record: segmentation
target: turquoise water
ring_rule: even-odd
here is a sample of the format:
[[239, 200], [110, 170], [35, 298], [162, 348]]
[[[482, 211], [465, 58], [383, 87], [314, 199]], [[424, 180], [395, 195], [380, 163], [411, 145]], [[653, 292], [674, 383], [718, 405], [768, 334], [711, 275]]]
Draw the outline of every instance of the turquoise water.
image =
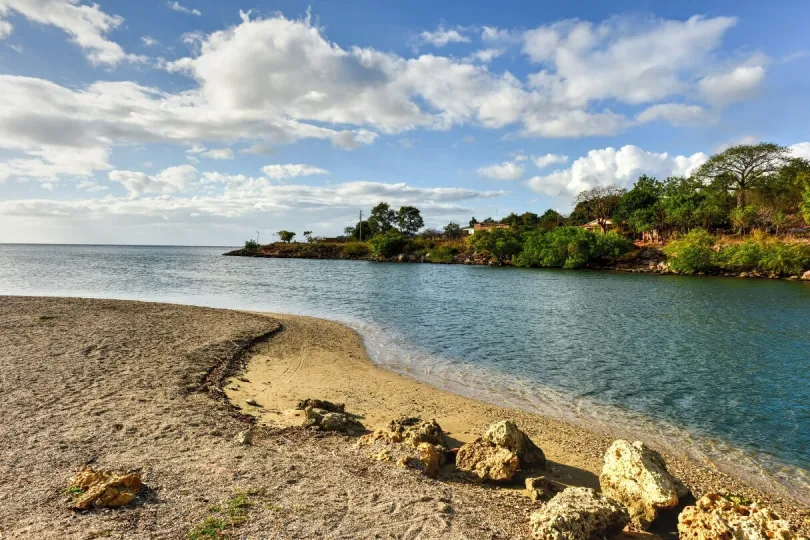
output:
[[502, 269], [483, 267], [221, 257], [224, 248], [0, 245], [0, 294], [84, 296], [147, 300], [314, 315], [348, 322], [362, 333], [376, 362], [458, 392], [564, 418], [596, 428], [644, 438], [736, 472], [810, 501], [810, 283], [567, 271]]

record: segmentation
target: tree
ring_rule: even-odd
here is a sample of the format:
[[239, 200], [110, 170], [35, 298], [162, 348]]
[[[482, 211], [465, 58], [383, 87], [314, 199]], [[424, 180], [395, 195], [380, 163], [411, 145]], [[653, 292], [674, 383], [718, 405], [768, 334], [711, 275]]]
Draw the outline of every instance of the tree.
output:
[[743, 208], [748, 205], [747, 196], [750, 189], [758, 187], [769, 177], [779, 172], [781, 168], [788, 164], [791, 158], [791, 152], [789, 148], [771, 143], [762, 143], [755, 145], [739, 145], [733, 146], [718, 154], [711, 156], [693, 175], [704, 180], [725, 177], [729, 180], [732, 188], [736, 192], [737, 208]]
[[444, 234], [449, 238], [460, 238], [463, 232], [459, 224], [453, 222], [449, 222], [444, 228]]
[[806, 223], [810, 225], [810, 182], [807, 182], [802, 195], [802, 201], [800, 207], [800, 209]]
[[472, 217], [469, 221], [468, 227], [474, 227], [475, 224], [479, 223], [477, 219], [474, 217]]
[[419, 229], [423, 227], [424, 223], [419, 210], [412, 206], [404, 206], [399, 209], [397, 216], [397, 221], [400, 231], [407, 236], [413, 236]]
[[522, 244], [511, 229], [499, 228], [476, 232], [471, 238], [470, 242], [474, 249], [486, 251], [499, 263], [503, 263], [507, 259], [516, 255], [522, 250]]
[[377, 256], [386, 257], [391, 257], [403, 253], [408, 244], [408, 240], [397, 230], [392, 229], [384, 233], [374, 236], [369, 243], [372, 253]]
[[633, 187], [622, 196], [613, 214], [614, 220], [625, 222], [635, 233], [642, 233], [650, 231], [658, 227], [660, 210], [659, 203], [663, 189], [662, 184], [654, 178], [643, 175], [636, 182]]
[[362, 232], [362, 240], [369, 240], [373, 236], [372, 231], [370, 224], [368, 220], [363, 220], [363, 221], [354, 226], [347, 226], [344, 230], [344, 235], [349, 237], [355, 240], [359, 240], [361, 237], [360, 233]]
[[559, 226], [565, 222], [565, 218], [562, 214], [552, 209], [548, 209], [543, 215], [539, 217], [536, 225], [538, 229], [545, 231], [551, 230]]
[[394, 228], [394, 225], [397, 219], [397, 213], [391, 208], [389, 204], [385, 202], [382, 202], [372, 208], [368, 221], [368, 222], [372, 235], [380, 234], [388, 231]]
[[437, 238], [443, 236], [443, 232], [437, 229], [431, 228], [427, 228], [420, 232], [418, 235], [424, 238]]
[[279, 238], [284, 242], [289, 244], [292, 241], [296, 235], [296, 233], [290, 231], [282, 230], [278, 232]]
[[307, 242], [311, 243], [315, 240], [314, 239], [312, 236], [312, 231], [304, 231], [302, 235], [306, 238]]
[[582, 205], [583, 209], [592, 220], [596, 220], [603, 234], [606, 230], [607, 222], [610, 218], [626, 190], [617, 186], [608, 185], [606, 186], [598, 186], [582, 192], [577, 196], [576, 200], [577, 206]]

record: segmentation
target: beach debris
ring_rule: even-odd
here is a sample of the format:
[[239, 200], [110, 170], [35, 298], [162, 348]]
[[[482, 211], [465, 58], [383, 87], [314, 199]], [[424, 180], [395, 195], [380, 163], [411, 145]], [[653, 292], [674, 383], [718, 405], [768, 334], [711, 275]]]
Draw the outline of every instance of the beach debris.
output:
[[312, 427], [326, 431], [340, 432], [352, 435], [360, 435], [366, 431], [364, 426], [358, 421], [346, 413], [330, 412], [326, 410], [308, 406], [305, 410], [305, 419], [303, 423], [303, 427]]
[[629, 514], [622, 505], [598, 494], [591, 488], [571, 487], [558, 494], [536, 511], [531, 514], [530, 523], [533, 538], [540, 540], [589, 540], [599, 538], [610, 538], [620, 533], [629, 521]]
[[674, 508], [679, 504], [679, 497], [686, 495], [686, 488], [667, 471], [664, 460], [660, 454], [638, 441], [632, 443], [625, 440], [615, 440], [605, 454], [603, 468], [599, 479], [601, 490], [604, 495], [625, 505], [629, 510], [632, 525], [635, 529], [646, 530], [658, 515], [658, 510]]
[[727, 539], [744, 540], [791, 540], [800, 538], [791, 528], [790, 524], [768, 508], [758, 506], [756, 502], [747, 505], [736, 502], [726, 495], [714, 493], [701, 497], [694, 506], [688, 506], [680, 514], [678, 520], [678, 531], [680, 539], [701, 540], [723, 540]]
[[479, 437], [475, 441], [463, 445], [458, 451], [456, 458], [456, 468], [472, 475], [482, 481], [502, 482], [511, 480], [520, 468], [520, 462], [518, 456], [509, 449], [495, 445]]
[[76, 495], [71, 505], [75, 509], [86, 510], [92, 508], [110, 508], [123, 506], [131, 502], [136, 496], [143, 485], [140, 475], [135, 473], [121, 475], [107, 471], [97, 471], [90, 467], [84, 467], [76, 473], [67, 492]]
[[305, 410], [310, 407], [333, 413], [345, 413], [345, 404], [332, 402], [324, 400], [307, 398], [298, 402], [296, 409], [299, 410]]
[[565, 486], [559, 483], [549, 479], [544, 476], [538, 477], [530, 477], [525, 479], [525, 484], [526, 490], [530, 498], [535, 501], [544, 501], [549, 499], [558, 493], [564, 490]]
[[495, 423], [490, 426], [482, 438], [487, 441], [497, 446], [510, 450], [517, 455], [520, 461], [521, 467], [539, 466], [542, 467], [546, 465], [546, 458], [542, 450], [522, 431], [517, 426], [512, 420], [504, 420]]
[[257, 407], [261, 407], [261, 406], [256, 400], [251, 398], [251, 399], [246, 400], [246, 404], [252, 406]]
[[240, 445], [248, 446], [252, 445], [253, 441], [254, 432], [253, 425], [247, 429], [239, 432], [234, 439], [235, 442]]

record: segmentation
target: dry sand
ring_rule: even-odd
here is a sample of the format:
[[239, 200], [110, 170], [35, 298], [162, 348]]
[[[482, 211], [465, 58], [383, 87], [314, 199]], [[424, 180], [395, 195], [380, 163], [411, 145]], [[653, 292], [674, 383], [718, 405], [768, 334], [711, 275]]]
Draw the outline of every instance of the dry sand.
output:
[[[298, 398], [313, 397], [342, 401], [372, 429], [403, 413], [437, 419], [459, 442], [475, 437], [493, 420], [512, 417], [538, 442], [552, 461], [551, 475], [565, 483], [595, 486], [602, 455], [610, 439], [546, 418], [521, 413], [459, 397], [374, 366], [367, 357], [360, 338], [346, 327], [327, 321], [160, 304], [100, 300], [0, 297], [0, 494], [0, 538], [183, 538], [206, 518], [222, 520], [223, 532], [236, 538], [527, 538], [528, 515], [538, 506], [516, 489], [498, 489], [466, 483], [446, 474], [433, 481], [416, 472], [371, 460], [349, 437], [319, 434], [293, 426], [302, 420], [291, 410]], [[120, 509], [77, 512], [69, 509], [70, 498], [64, 492], [74, 471], [88, 463], [100, 468], [141, 472], [148, 487], [132, 505]], [[736, 480], [672, 458], [669, 466], [697, 495], [719, 486], [769, 500]], [[773, 507], [808, 530], [807, 509], [784, 501], [770, 501]], [[239, 446], [233, 438], [254, 419], [239, 412], [255, 413], [261, 425], [252, 446]], [[234, 520], [224, 510], [237, 493], [248, 499], [243, 518]], [[235, 373], [223, 396], [223, 377]], [[263, 409], [245, 405], [248, 398], [256, 399]], [[246, 371], [237, 372], [247, 359]]]

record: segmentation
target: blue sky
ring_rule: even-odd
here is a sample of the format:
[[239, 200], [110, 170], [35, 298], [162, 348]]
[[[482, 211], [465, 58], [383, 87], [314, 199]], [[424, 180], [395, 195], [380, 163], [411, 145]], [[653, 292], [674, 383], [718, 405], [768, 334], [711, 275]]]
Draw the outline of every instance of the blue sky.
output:
[[428, 226], [551, 208], [568, 211], [577, 192], [601, 184], [631, 185], [639, 174], [686, 175], [711, 154], [731, 144], [768, 140], [793, 147], [796, 154], [809, 157], [810, 38], [803, 27], [810, 18], [810, 3], [799, 1], [767, 5], [760, 2], [384, 2], [353, 0], [222, 2], [197, 0], [163, 1], [0, 0], [0, 242], [121, 243], [235, 245], [261, 230], [265, 239], [280, 228], [332, 236], [379, 200], [421, 207]]

